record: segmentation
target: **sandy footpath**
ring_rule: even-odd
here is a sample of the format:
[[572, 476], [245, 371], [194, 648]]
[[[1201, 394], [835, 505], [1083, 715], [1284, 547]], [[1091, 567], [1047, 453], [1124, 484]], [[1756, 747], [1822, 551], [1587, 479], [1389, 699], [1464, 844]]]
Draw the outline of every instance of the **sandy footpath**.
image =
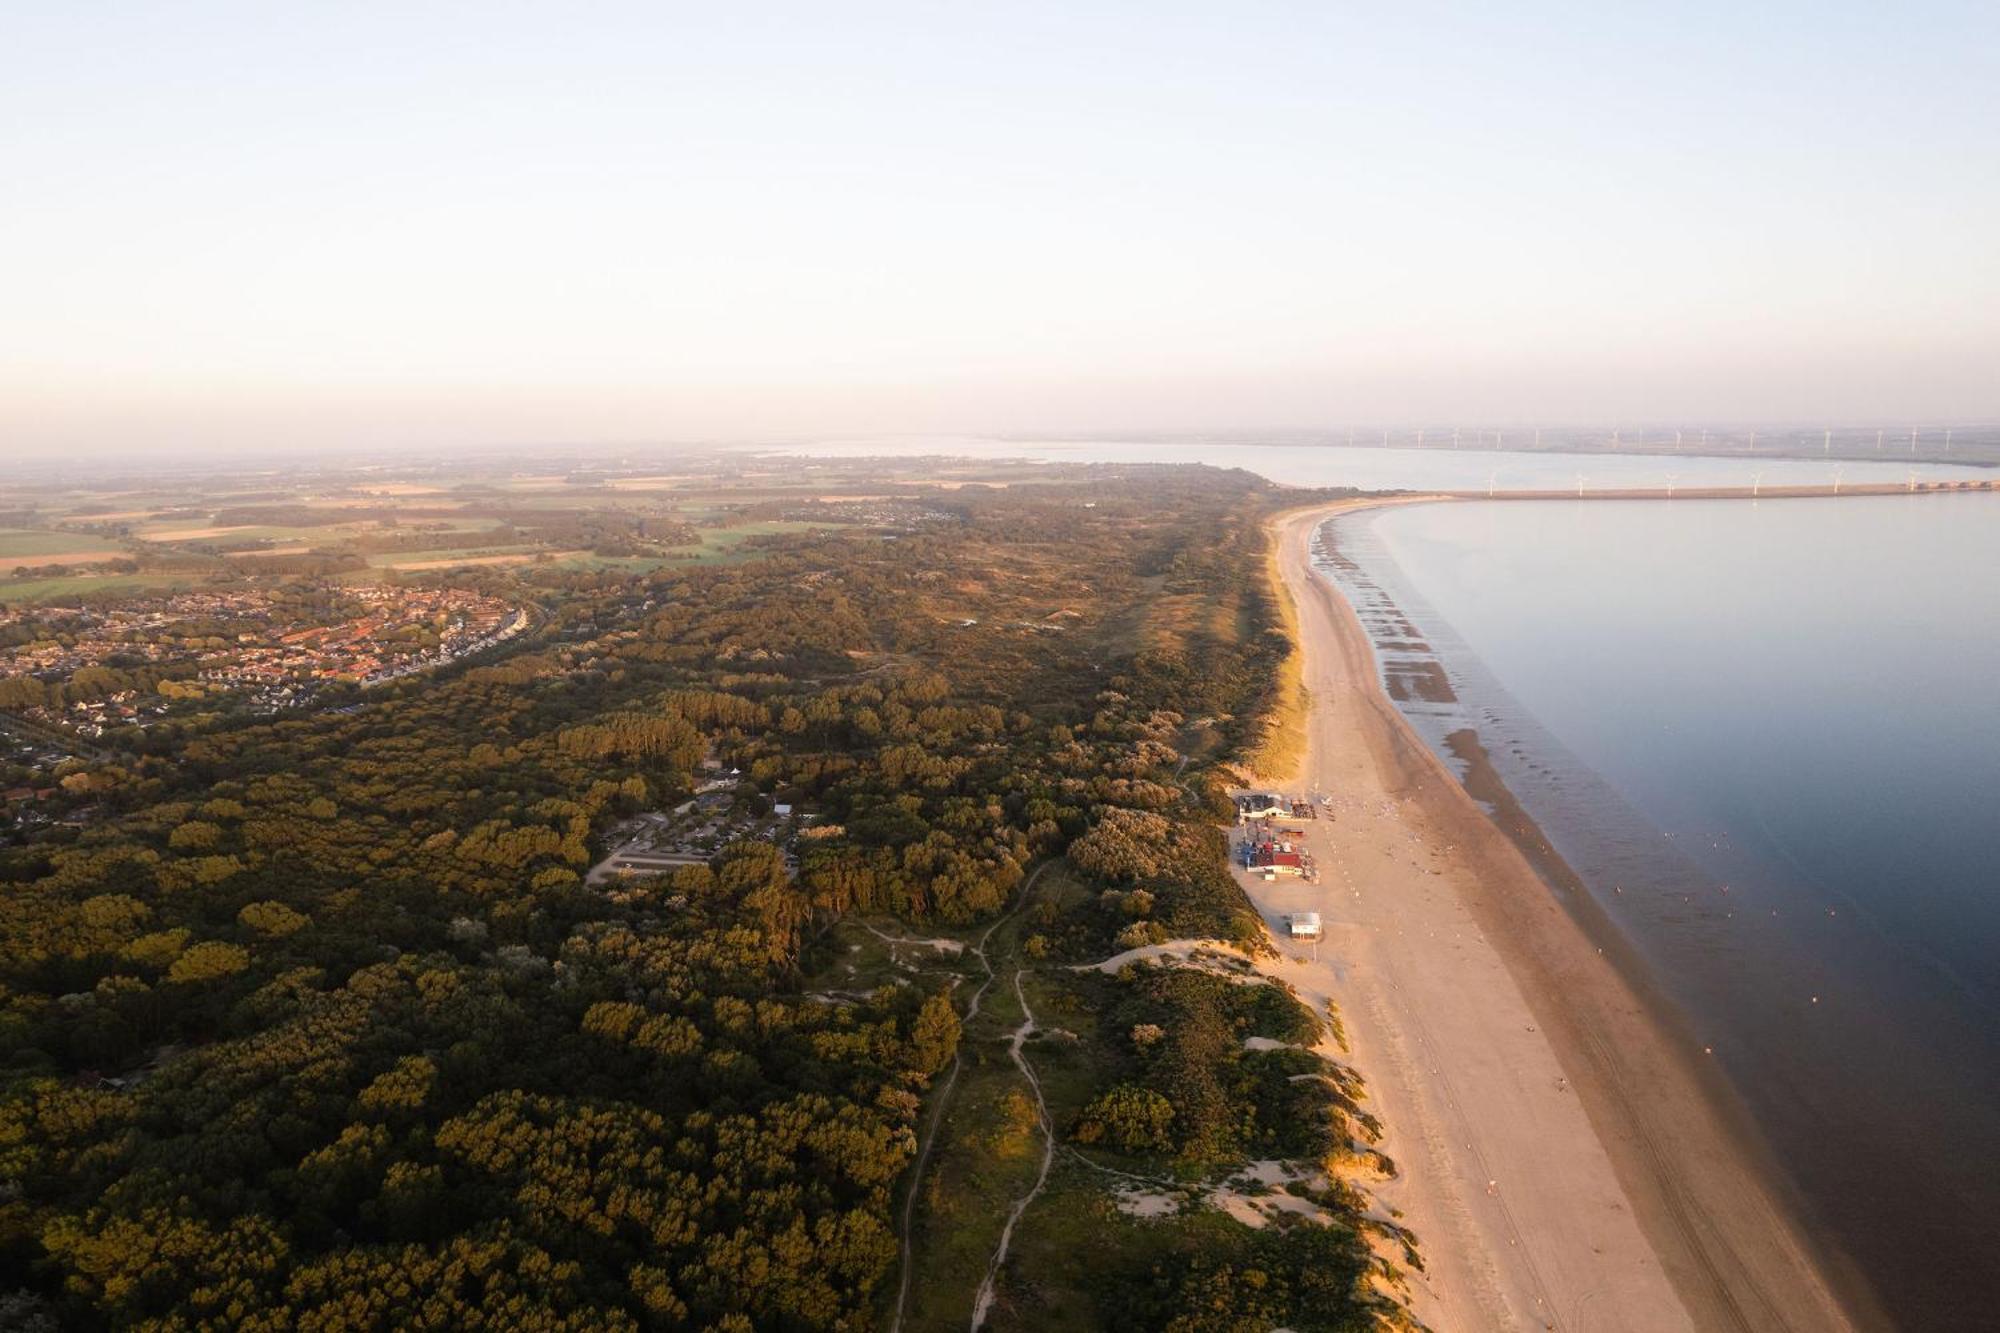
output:
[[1344, 601], [1309, 565], [1308, 542], [1333, 506], [1280, 520], [1281, 570], [1298, 608], [1311, 708], [1308, 772], [1294, 780], [1333, 797], [1308, 834], [1321, 868], [1319, 883], [1246, 881], [1251, 895], [1273, 924], [1284, 911], [1320, 910], [1325, 942], [1278, 969], [1310, 999], [1329, 996], [1340, 1004], [1353, 1056], [1388, 1132], [1382, 1146], [1402, 1171], [1377, 1192], [1417, 1233], [1428, 1271], [1411, 1276], [1416, 1313], [1435, 1330], [1830, 1330], [1852, 1328], [1743, 1134], [1700, 1082], [1699, 1053], [1666, 1029], [1383, 695], [1364, 631]]

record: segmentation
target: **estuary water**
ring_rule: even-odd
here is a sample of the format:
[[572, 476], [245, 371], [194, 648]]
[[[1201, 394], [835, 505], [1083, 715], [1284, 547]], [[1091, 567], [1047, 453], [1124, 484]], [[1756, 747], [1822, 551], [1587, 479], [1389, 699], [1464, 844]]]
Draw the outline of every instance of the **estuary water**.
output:
[[973, 437], [890, 437], [818, 442], [765, 451], [797, 458], [944, 457], [1064, 463], [1135, 464], [1202, 464], [1222, 468], [1243, 468], [1285, 485], [1421, 490], [1513, 489], [1518, 490], [1694, 487], [1767, 485], [1902, 484], [1914, 473], [1918, 480], [2000, 480], [2000, 469], [1950, 463], [1935, 457], [1898, 457], [1892, 450], [1876, 457], [1824, 458], [1770, 458], [1633, 451], [1586, 454], [1505, 450], [1188, 441], [1023, 441]]
[[1640, 957], [1684, 1039], [1720, 1065], [1803, 1202], [1815, 1232], [1851, 1259], [1906, 1328], [1992, 1328], [2000, 1284], [1990, 1242], [2000, 1231], [2000, 516], [2000, 494], [1766, 501], [1455, 502], [1363, 512], [1328, 524], [1322, 565], [1368, 622], [1390, 690], [1427, 739], [1463, 773], [1475, 742]]

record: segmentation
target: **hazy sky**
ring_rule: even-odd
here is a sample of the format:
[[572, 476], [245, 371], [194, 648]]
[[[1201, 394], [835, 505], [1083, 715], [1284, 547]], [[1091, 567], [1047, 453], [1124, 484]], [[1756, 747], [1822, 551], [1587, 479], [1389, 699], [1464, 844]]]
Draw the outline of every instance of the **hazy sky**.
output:
[[569, 441], [854, 431], [1111, 429], [1396, 421], [2000, 418], [2000, 11], [1999, 4], [1413, 4], [363, 4], [0, 3], [0, 448]]

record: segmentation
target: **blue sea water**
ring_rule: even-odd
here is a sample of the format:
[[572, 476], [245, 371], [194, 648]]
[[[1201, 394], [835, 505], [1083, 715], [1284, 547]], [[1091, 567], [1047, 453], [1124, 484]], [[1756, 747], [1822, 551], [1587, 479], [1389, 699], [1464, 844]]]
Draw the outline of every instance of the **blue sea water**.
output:
[[[1385, 668], [1412, 654], [1441, 661], [1457, 699], [1400, 704], [1442, 754], [1447, 736], [1472, 727], [1513, 791], [1637, 951], [1692, 1039], [1711, 1049], [1825, 1236], [1853, 1259], [1908, 1328], [1992, 1328], [2000, 1278], [1989, 1248], [2000, 1227], [2000, 507], [2000, 494], [1785, 501], [1461, 502], [1370, 511], [1336, 520], [1325, 533], [1341, 558], [1324, 567], [1381, 633]], [[1397, 612], [1417, 626], [1424, 649], [1390, 626]]]

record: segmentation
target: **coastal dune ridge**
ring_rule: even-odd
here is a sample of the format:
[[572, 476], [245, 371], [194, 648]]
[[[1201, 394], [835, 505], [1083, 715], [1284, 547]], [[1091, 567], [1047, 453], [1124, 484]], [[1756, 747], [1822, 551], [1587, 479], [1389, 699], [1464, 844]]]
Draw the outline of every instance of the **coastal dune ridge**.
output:
[[[1245, 877], [1246, 888], [1268, 919], [1311, 907], [1325, 914], [1325, 942], [1284, 969], [1302, 994], [1339, 1003], [1351, 1038], [1353, 1064], [1365, 1075], [1390, 1132], [1382, 1147], [1402, 1168], [1378, 1193], [1420, 1237], [1427, 1267], [1412, 1280], [1415, 1312], [1435, 1329], [1872, 1330], [1890, 1323], [1845, 1258], [1817, 1246], [1754, 1125], [1606, 921], [1590, 921], [1590, 896], [1553, 854], [1530, 860], [1408, 723], [1384, 691], [1366, 628], [1335, 585], [1313, 567], [1313, 537], [1331, 517], [1374, 507], [1470, 498], [1425, 494], [1371, 497], [1292, 508], [1269, 520], [1278, 594], [1291, 602], [1307, 704], [1303, 770], [1260, 773], [1260, 780], [1327, 792], [1333, 819], [1316, 821], [1309, 836], [1323, 871], [1319, 885]], [[1295, 750], [1282, 744], [1269, 751], [1288, 769]]]

